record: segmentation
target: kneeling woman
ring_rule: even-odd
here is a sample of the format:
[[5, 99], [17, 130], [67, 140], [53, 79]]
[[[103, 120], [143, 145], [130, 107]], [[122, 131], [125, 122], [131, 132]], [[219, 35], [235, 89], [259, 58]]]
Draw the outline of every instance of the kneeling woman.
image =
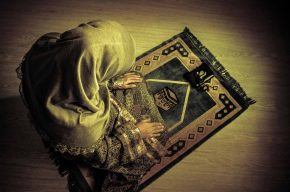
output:
[[93, 21], [62, 33], [48, 33], [38, 39], [23, 59], [22, 65], [17, 69], [22, 81], [20, 89], [25, 103], [29, 110], [29, 116], [33, 125], [41, 136], [52, 157], [59, 168], [60, 174], [64, 175], [68, 174], [68, 185], [70, 191], [137, 191], [138, 183], [142, 177], [166, 151], [163, 147], [166, 141], [166, 130], [164, 123], [144, 82], [141, 74], [131, 71], [135, 56], [135, 44], [131, 36], [120, 24], [110, 21]]

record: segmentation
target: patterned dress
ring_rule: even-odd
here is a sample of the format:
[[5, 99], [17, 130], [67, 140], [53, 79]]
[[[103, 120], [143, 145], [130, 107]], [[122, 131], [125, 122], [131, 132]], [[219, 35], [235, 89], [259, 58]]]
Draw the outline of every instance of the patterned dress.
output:
[[52, 158], [59, 169], [59, 173], [63, 176], [68, 175], [68, 187], [70, 192], [92, 192], [91, 187], [88, 187], [87, 182], [76, 168], [76, 165], [85, 165], [85, 167], [89, 167], [87, 176], [92, 178], [94, 182], [93, 191], [102, 192], [113, 192], [138, 191], [138, 183], [150, 168], [157, 162], [159, 158], [166, 154], [164, 146], [167, 140], [167, 131], [163, 132], [159, 138], [142, 139], [139, 130], [134, 124], [141, 120], [143, 115], [149, 115], [152, 122], [160, 122], [165, 124], [154, 102], [152, 95], [148, 90], [145, 81], [138, 84], [136, 88], [124, 90], [111, 90], [111, 106], [109, 127], [105, 138], [98, 143], [93, 153], [88, 153], [87, 155], [60, 153], [50, 146], [48, 142], [44, 140], [45, 144], [49, 150]]

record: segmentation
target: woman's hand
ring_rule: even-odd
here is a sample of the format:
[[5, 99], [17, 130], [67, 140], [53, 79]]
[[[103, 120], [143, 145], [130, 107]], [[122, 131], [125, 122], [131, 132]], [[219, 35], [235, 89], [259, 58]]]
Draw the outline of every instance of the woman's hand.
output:
[[137, 86], [137, 85], [135, 84], [140, 83], [143, 81], [143, 78], [139, 75], [133, 72], [129, 72], [122, 75], [116, 77], [112, 79], [112, 81], [110, 87], [112, 89], [126, 89], [133, 88]]
[[161, 124], [163, 123], [156, 122], [152, 122], [149, 120], [143, 120], [136, 124], [136, 125], [139, 129], [141, 133], [142, 138], [148, 138], [155, 137], [159, 137], [164, 130], [165, 130], [165, 127]]

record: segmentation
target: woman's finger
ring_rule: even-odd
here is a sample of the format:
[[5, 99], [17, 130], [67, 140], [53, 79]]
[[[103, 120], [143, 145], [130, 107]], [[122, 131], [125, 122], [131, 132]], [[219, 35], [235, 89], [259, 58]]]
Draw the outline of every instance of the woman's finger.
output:
[[158, 132], [166, 130], [163, 128], [165, 127], [160, 127], [162, 126], [158, 127], [153, 127], [153, 132]]
[[156, 126], [155, 125], [154, 130], [164, 130], [164, 126]]
[[152, 121], [151, 126], [155, 127], [162, 126], [164, 127], [162, 123], [158, 122], [153, 122]]
[[121, 77], [123, 78], [142, 78], [140, 76], [136, 75], [128, 75], [126, 76]]
[[142, 81], [142, 79], [138, 79], [134, 80], [135, 79], [130, 79], [126, 81], [125, 84], [137, 83], [141, 83]]
[[129, 81], [130, 80], [137, 80], [137, 81], [141, 80], [142, 82], [143, 78], [137, 77], [127, 77], [123, 80]]
[[154, 133], [150, 135], [153, 137], [158, 137], [162, 134], [158, 133]]
[[123, 81], [139, 80], [143, 80], [143, 78], [137, 77], [125, 77], [124, 76]]
[[138, 76], [129, 76], [125, 78], [129, 79], [144, 79], [142, 77]]
[[131, 79], [144, 79], [142, 77], [138, 76], [128, 76], [124, 78], [128, 79], [126, 80]]
[[126, 84], [125, 86], [124, 84], [124, 89], [134, 88], [138, 86], [135, 84]]
[[155, 129], [151, 132], [156, 133], [160, 133], [164, 132], [164, 129]]
[[124, 73], [124, 75], [132, 74], [136, 74], [136, 72], [128, 72]]

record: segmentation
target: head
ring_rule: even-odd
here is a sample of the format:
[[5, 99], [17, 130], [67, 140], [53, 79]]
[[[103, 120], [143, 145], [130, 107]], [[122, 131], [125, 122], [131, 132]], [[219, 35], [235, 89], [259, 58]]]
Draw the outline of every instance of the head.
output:
[[32, 47], [22, 67], [23, 75], [23, 88], [28, 105], [34, 120], [51, 138], [56, 143], [61, 143], [70, 146], [89, 146], [96, 142], [106, 131], [106, 126], [109, 120], [110, 112], [110, 94], [107, 85], [107, 81], [115, 76], [127, 72], [132, 66], [135, 59], [135, 44], [132, 37], [122, 25], [112, 21], [101, 21], [97, 20], [84, 24], [60, 34], [58, 33], [50, 33], [42, 36]]

